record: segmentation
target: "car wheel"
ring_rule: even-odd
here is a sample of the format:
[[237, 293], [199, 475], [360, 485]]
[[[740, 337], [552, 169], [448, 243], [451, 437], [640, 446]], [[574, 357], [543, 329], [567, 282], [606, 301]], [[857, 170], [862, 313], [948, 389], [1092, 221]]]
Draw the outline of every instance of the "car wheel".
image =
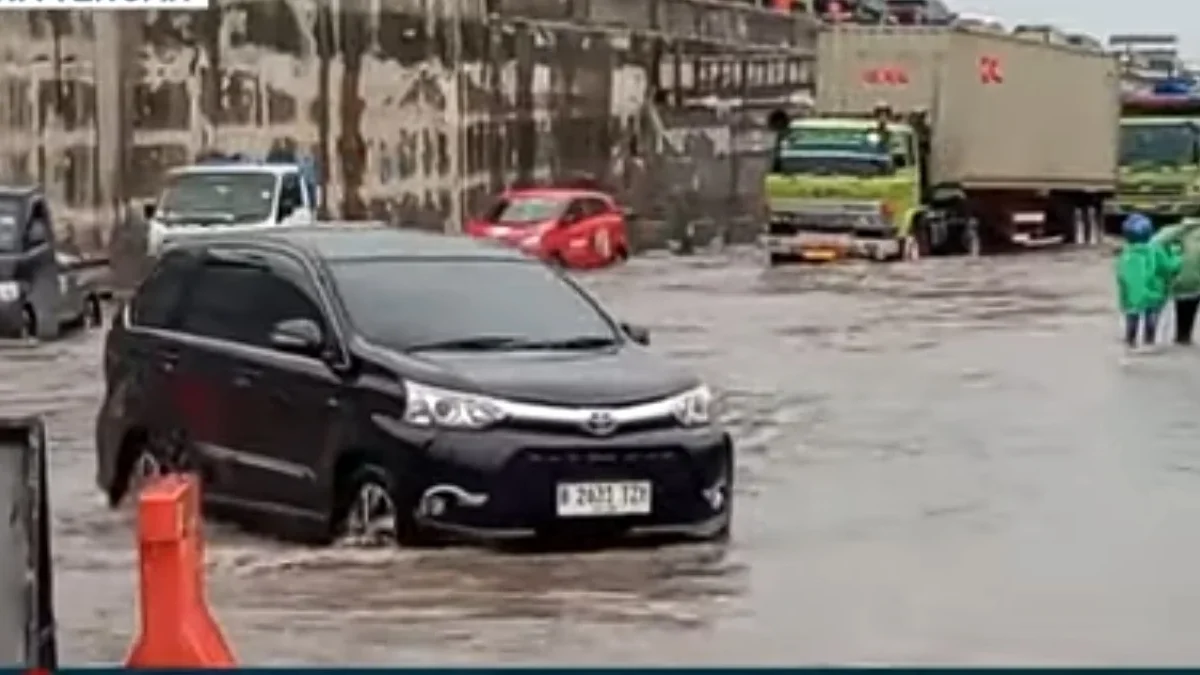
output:
[[86, 327], [93, 328], [97, 328], [103, 325], [104, 318], [102, 305], [98, 297], [91, 295], [85, 300], [84, 317], [84, 323]]
[[38, 324], [36, 314], [31, 306], [27, 305], [22, 308], [21, 315], [21, 321], [19, 338], [23, 339], [35, 339], [38, 335]]
[[413, 509], [406, 507], [396, 480], [390, 471], [378, 465], [367, 464], [354, 471], [338, 490], [336, 512], [333, 520], [335, 538], [340, 542], [360, 546], [409, 545], [416, 544], [419, 538]]

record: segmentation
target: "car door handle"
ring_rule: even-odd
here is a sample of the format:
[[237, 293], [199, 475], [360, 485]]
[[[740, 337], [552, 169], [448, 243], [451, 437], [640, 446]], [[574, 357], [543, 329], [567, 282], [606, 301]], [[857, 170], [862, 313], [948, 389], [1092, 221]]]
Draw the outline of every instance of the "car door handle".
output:
[[179, 359], [179, 353], [175, 351], [161, 351], [158, 356], [158, 362], [160, 370], [167, 372], [173, 372], [177, 367]]
[[241, 388], [246, 388], [256, 385], [261, 376], [261, 371], [246, 369], [237, 371], [234, 376], [233, 381], [234, 386]]

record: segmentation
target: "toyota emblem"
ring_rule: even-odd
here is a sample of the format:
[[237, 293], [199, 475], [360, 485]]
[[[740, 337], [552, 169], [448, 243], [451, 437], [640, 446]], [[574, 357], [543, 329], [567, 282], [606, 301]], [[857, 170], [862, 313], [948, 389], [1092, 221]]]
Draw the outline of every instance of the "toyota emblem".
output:
[[617, 422], [614, 416], [610, 413], [602, 411], [597, 411], [591, 413], [586, 419], [583, 424], [584, 429], [590, 433], [597, 436], [604, 436], [613, 433], [617, 427]]

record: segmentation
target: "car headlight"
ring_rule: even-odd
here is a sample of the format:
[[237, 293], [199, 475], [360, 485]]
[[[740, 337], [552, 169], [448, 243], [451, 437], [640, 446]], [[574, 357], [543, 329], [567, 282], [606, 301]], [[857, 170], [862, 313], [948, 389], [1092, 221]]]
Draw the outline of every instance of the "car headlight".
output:
[[676, 418], [681, 425], [688, 427], [703, 426], [711, 423], [713, 418], [713, 394], [707, 386], [702, 385], [676, 396], [673, 402], [673, 411]]
[[506, 414], [498, 400], [485, 396], [443, 389], [406, 381], [406, 404], [404, 420], [411, 425], [422, 427], [438, 427], [454, 429], [483, 429], [504, 419]]
[[14, 281], [5, 281], [0, 283], [0, 302], [13, 302], [18, 300], [21, 295], [21, 291], [19, 283]]

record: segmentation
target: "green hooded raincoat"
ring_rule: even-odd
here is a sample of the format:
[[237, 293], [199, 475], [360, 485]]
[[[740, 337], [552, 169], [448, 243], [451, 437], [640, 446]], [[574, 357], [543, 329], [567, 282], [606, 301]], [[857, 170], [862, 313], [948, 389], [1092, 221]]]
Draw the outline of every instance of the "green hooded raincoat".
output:
[[1123, 313], [1129, 314], [1161, 309], [1167, 303], [1172, 282], [1180, 267], [1180, 259], [1173, 246], [1152, 242], [1125, 243], [1118, 256], [1116, 266], [1119, 305]]
[[1177, 298], [1184, 298], [1200, 296], [1200, 218], [1191, 218], [1181, 223], [1163, 228], [1153, 238], [1151, 242], [1168, 246], [1178, 246], [1180, 254], [1179, 270], [1170, 289], [1173, 296]]

